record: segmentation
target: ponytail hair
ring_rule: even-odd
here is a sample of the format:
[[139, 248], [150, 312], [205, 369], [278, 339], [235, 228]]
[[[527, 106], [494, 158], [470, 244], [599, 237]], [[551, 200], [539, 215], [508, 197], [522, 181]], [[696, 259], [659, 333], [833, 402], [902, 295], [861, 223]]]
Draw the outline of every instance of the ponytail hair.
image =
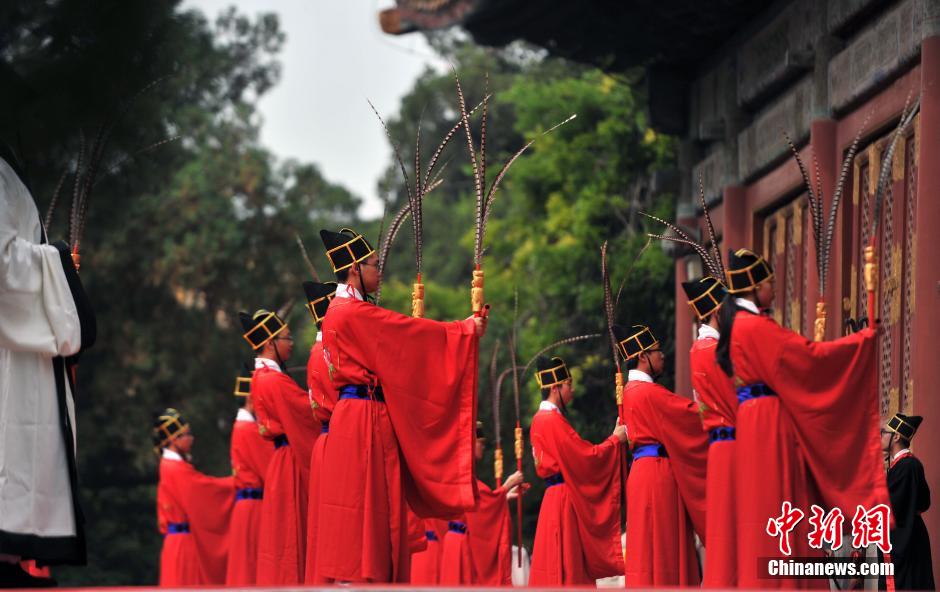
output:
[[729, 292], [725, 297], [719, 312], [720, 336], [716, 350], [716, 360], [720, 368], [724, 371], [727, 376], [732, 377], [734, 374], [733, 364], [730, 355], [730, 348], [734, 322], [737, 313], [740, 309], [735, 300], [735, 295]]

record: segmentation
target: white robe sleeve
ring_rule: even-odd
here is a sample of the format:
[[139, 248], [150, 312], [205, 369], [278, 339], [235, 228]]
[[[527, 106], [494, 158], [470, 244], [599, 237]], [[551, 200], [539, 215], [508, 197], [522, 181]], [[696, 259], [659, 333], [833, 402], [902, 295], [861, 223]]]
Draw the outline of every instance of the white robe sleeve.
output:
[[81, 343], [81, 327], [75, 304], [62, 265], [59, 251], [51, 245], [38, 244], [39, 220], [35, 205], [26, 188], [7, 164], [0, 159], [0, 347], [12, 351], [31, 352], [53, 356], [69, 356], [79, 351]]

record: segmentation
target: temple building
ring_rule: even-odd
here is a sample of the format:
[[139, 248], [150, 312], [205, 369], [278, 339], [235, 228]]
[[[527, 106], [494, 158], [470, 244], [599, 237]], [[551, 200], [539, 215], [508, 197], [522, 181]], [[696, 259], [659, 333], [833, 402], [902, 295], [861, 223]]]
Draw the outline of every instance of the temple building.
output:
[[[940, 397], [933, 391], [940, 382], [940, 164], [940, 2], [928, 0], [828, 0], [631, 2], [540, 0], [397, 0], [397, 6], [378, 15], [384, 31], [393, 35], [459, 25], [481, 44], [499, 46], [518, 39], [543, 47], [552, 54], [592, 64], [613, 72], [642, 67], [652, 127], [679, 138], [677, 223], [701, 238], [704, 227], [697, 189], [701, 178], [722, 251], [747, 246], [763, 252], [776, 268], [776, 320], [812, 339], [819, 301], [814, 238], [803, 179], [783, 135], [787, 132], [812, 172], [814, 154], [820, 172], [824, 212], [828, 215], [843, 159], [861, 128], [860, 148], [848, 165], [833, 236], [825, 300], [827, 340], [846, 332], [849, 323], [865, 315], [867, 298], [863, 276], [863, 248], [872, 238], [875, 193], [882, 171], [891, 177], [876, 236], [880, 272], [877, 313], [886, 329], [879, 341], [880, 396], [885, 417], [897, 411], [926, 417], [913, 450], [923, 461], [931, 489], [940, 492]], [[690, 350], [694, 323], [679, 282], [702, 275], [700, 259], [692, 252], [676, 251], [676, 353]], [[920, 111], [902, 138], [890, 164], [883, 162], [886, 148], [907, 101], [920, 101]], [[676, 392], [691, 393], [687, 356], [676, 355]], [[940, 512], [931, 510], [924, 515], [932, 540], [940, 540]], [[934, 553], [934, 573], [940, 573], [940, 553]]]

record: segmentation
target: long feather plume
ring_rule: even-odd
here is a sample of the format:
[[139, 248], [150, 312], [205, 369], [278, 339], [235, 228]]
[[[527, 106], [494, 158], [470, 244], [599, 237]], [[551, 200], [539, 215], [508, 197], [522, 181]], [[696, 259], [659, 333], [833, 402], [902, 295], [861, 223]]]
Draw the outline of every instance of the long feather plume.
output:
[[521, 380], [524, 380], [533, 364], [537, 361], [539, 357], [551, 350], [561, 346], [596, 338], [602, 337], [602, 333], [593, 333], [565, 338], [557, 341], [539, 350], [525, 365], [521, 374]]
[[[480, 149], [476, 148], [469, 125], [469, 115], [466, 109], [466, 102], [456, 69], [452, 65], [461, 116], [464, 128], [473, 175], [476, 203], [476, 225], [474, 241], [474, 263], [478, 268], [482, 263], [482, 256], [484, 249], [485, 232], [490, 210], [500, 183], [510, 167], [538, 138], [547, 134], [575, 118], [576, 114], [553, 126], [527, 143], [520, 149], [503, 165], [491, 186], [487, 190], [485, 157], [486, 151], [486, 109], [488, 102], [489, 94], [483, 100], [483, 112]], [[488, 75], [486, 82], [488, 92]]]
[[867, 127], [871, 114], [870, 112], [856, 134], [850, 147], [843, 159], [828, 215], [828, 221], [824, 211], [825, 201], [817, 155], [813, 150], [812, 159], [816, 181], [814, 186], [799, 152], [788, 134], [783, 132], [785, 140], [796, 162], [805, 186], [809, 205], [816, 254], [816, 263], [818, 278], [818, 294], [821, 299], [826, 290], [833, 232], [840, 202], [844, 192], [850, 166], [856, 154], [862, 135]]
[[498, 380], [497, 369], [497, 363], [500, 345], [500, 341], [496, 341], [491, 355], [489, 371], [490, 379], [490, 386], [492, 393], [492, 417], [496, 449], [498, 449], [501, 443], [500, 420], [500, 393], [497, 387]]
[[[464, 124], [463, 116], [452, 127], [435, 149], [423, 177], [421, 171], [421, 127], [423, 116], [419, 119], [415, 147], [414, 186], [411, 185], [406, 166], [400, 152], [398, 144], [394, 141], [387, 125], [371, 101], [367, 101], [373, 112], [379, 120], [392, 147], [395, 157], [403, 176], [407, 200], [406, 206], [398, 212], [389, 227], [387, 235], [383, 236], [381, 227], [378, 242], [380, 246], [379, 271], [384, 270], [388, 253], [396, 235], [408, 214], [412, 213], [412, 225], [414, 234], [416, 273], [420, 276], [422, 268], [423, 234], [423, 198], [441, 185], [443, 181], [439, 178], [445, 167], [435, 172], [435, 167], [444, 149], [455, 134]], [[376, 291], [376, 302], [381, 297], [381, 279]], [[467, 117], [480, 107], [482, 102], [468, 112]], [[383, 214], [382, 228], [384, 226], [385, 214]]]
[[817, 270], [821, 270], [821, 251], [820, 247], [821, 235], [821, 228], [820, 221], [822, 216], [820, 199], [815, 192], [811, 181], [805, 166], [801, 158], [797, 149], [789, 135], [784, 131], [784, 137], [793, 155], [796, 162], [807, 191], [807, 199], [812, 221], [812, 227], [816, 249], [816, 262]]
[[609, 274], [607, 262], [607, 248], [608, 244], [605, 240], [601, 248], [602, 283], [604, 299], [604, 306], [608, 337], [610, 342], [613, 367], [619, 371], [620, 366], [618, 356], [618, 352], [617, 341], [613, 332], [614, 318], [614, 307]]
[[44, 220], [44, 227], [48, 233], [49, 228], [50, 229], [54, 213], [60, 193], [69, 172], [68, 168], [65, 168], [57, 183], [48, 207]]
[[70, 219], [69, 232], [70, 243], [74, 253], [78, 252], [86, 224], [88, 207], [92, 190], [97, 183], [99, 171], [104, 160], [105, 148], [118, 121], [126, 114], [137, 99], [162, 81], [165, 77], [161, 77], [152, 81], [139, 90], [113, 112], [100, 126], [85, 157], [86, 152], [84, 136], [81, 132], [81, 145], [73, 192], [73, 201]]
[[469, 123], [469, 115], [466, 110], [466, 104], [463, 92], [456, 70], [452, 65], [457, 92], [459, 108], [467, 142], [469, 156], [471, 161], [476, 199], [476, 222], [474, 256], [475, 264], [480, 265], [479, 253], [482, 245], [482, 219], [484, 203], [484, 190], [482, 185], [476, 151]]
[[[514, 370], [518, 371], [518, 367], [513, 365], [508, 368], [504, 369], [499, 375], [496, 380], [495, 385], [495, 391], [497, 398], [501, 399], [502, 386], [505, 380]], [[517, 404], [516, 412], [517, 416], [519, 412]]]
[[314, 265], [299, 234], [295, 234], [296, 241], [300, 250], [303, 259], [308, 268], [310, 274], [314, 281], [319, 282], [321, 281]]
[[[841, 199], [844, 194], [850, 167], [857, 152], [860, 141], [871, 117], [870, 111], [853, 140], [849, 150], [843, 159], [839, 178], [834, 192], [832, 204], [830, 208], [828, 221], [825, 227], [824, 244], [824, 251], [822, 259], [822, 274], [820, 278], [821, 294], [824, 290], [829, 266], [832, 241], [837, 213]], [[820, 234], [823, 234], [823, 223], [821, 219], [820, 224]], [[821, 181], [818, 180], [820, 193], [821, 197]]]
[[620, 282], [613, 307], [615, 311], [618, 308], [623, 289], [627, 280], [632, 274], [634, 269], [644, 253], [652, 245], [652, 238], [648, 237], [647, 241], [634, 258], [630, 266]]
[[721, 275], [716, 279], [723, 280], [724, 276], [724, 269], [720, 251], [718, 244], [714, 227], [706, 201], [705, 197], [703, 176], [699, 176], [699, 195], [702, 208], [711, 245], [711, 250], [713, 262]]
[[691, 239], [688, 235], [678, 229], [678, 227], [657, 217], [640, 211], [640, 214], [664, 224], [675, 231], [679, 236], [673, 237], [651, 233], [647, 233], [647, 237], [684, 244], [693, 248], [702, 260], [709, 274], [719, 280], [724, 282], [723, 271], [723, 266], [718, 262], [714, 260], [712, 255], [707, 248], [700, 243]]
[[893, 157], [900, 139], [909, 125], [913, 122], [914, 117], [920, 108], [920, 99], [918, 99], [908, 113], [906, 102], [897, 128], [888, 147], [882, 157], [882, 164], [879, 175], [875, 198], [872, 234], [873, 240], [876, 235], [882, 206], [891, 177], [891, 169], [893, 162]]
[[518, 368], [518, 361], [517, 327], [518, 319], [518, 289], [514, 289], [514, 296], [513, 323], [510, 335], [510, 346], [511, 364], [513, 372], [513, 379], [514, 399], [517, 423], [521, 421], [520, 406], [520, 390]]
[[486, 225], [488, 221], [492, 205], [495, 199], [496, 193], [500, 183], [513, 163], [530, 147], [540, 138], [548, 134], [576, 118], [577, 114], [572, 115], [543, 132], [530, 141], [521, 148], [503, 165], [493, 183], [490, 187], [486, 195], [482, 217], [482, 226], [480, 232], [481, 242], [480, 249], [480, 258], [482, 258], [482, 240], [485, 235]]

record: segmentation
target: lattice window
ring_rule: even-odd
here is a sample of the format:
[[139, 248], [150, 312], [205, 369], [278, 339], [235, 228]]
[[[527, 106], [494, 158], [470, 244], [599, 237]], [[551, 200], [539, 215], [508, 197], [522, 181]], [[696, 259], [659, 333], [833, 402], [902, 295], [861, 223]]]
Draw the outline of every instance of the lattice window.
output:
[[807, 336], [807, 326], [804, 313], [806, 289], [805, 255], [804, 250], [808, 215], [805, 206], [805, 195], [800, 195], [774, 211], [769, 212], [764, 219], [764, 247], [763, 256], [774, 266], [776, 289], [773, 317], [781, 325]]
[[[891, 175], [880, 215], [877, 240], [880, 272], [876, 311], [884, 328], [878, 343], [878, 372], [882, 414], [886, 416], [899, 410], [910, 409], [913, 397], [913, 385], [911, 371], [910, 342], [914, 316], [913, 287], [913, 255], [916, 197], [916, 135], [912, 131], [895, 152], [894, 159], [886, 173]], [[867, 315], [867, 296], [863, 274], [864, 248], [870, 243], [875, 197], [884, 151], [890, 139], [888, 135], [874, 142], [857, 156], [854, 165], [851, 212], [851, 248], [853, 264], [848, 284], [849, 294], [845, 294], [848, 305], [844, 312], [858, 318]]]

